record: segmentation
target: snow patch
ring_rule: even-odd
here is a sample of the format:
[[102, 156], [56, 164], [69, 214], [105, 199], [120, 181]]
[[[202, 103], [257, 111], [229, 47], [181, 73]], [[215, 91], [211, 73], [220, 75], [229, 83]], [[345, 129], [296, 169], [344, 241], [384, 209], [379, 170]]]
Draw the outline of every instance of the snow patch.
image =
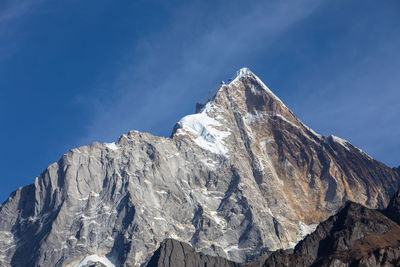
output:
[[99, 262], [106, 266], [107, 267], [115, 267], [115, 266], [109, 259], [104, 256], [100, 256], [96, 254], [91, 255], [87, 256], [79, 263], [74, 265], [73, 267], [83, 267], [87, 265], [88, 265], [89, 262], [95, 262], [93, 263]]
[[294, 127], [297, 128], [299, 128], [299, 126], [290, 121], [280, 114], [273, 114], [277, 117], [278, 117], [284, 121], [288, 123]]
[[302, 240], [309, 234], [313, 232], [314, 232], [318, 225], [319, 224], [312, 224], [308, 225], [300, 221], [297, 224], [298, 229], [296, 233], [296, 242], [288, 242], [288, 249], [292, 249]]
[[[211, 101], [212, 101], [218, 92], [222, 87], [226, 86], [228, 85], [224, 83], [226, 82], [221, 82], [221, 86], [214, 88], [208, 91], [206, 95], [197, 103], [203, 106], [204, 106]], [[240, 77], [246, 77], [252, 75], [252, 72], [247, 68], [243, 68], [238, 71], [237, 71], [235, 76], [231, 79], [230, 78], [231, 82], [229, 84], [233, 83], [239, 80]]]
[[[346, 140], [333, 135], [330, 135], [330, 136], [333, 140], [334, 141], [340, 144], [344, 147], [346, 148], [346, 150], [350, 151], [350, 146], [348, 145], [351, 145], [350, 142], [349, 142]], [[362, 154], [370, 159], [374, 159], [372, 157], [362, 150], [360, 148], [353, 146], [355, 148]]]
[[243, 68], [242, 68], [238, 71], [236, 73], [236, 77], [247, 77], [253, 75], [254, 75], [251, 70], [245, 67]]
[[265, 171], [264, 170], [264, 166], [261, 158], [259, 158], [258, 161], [258, 170], [261, 172]]
[[367, 157], [371, 160], [373, 159], [373, 158], [361, 149], [357, 147], [354, 147], [359, 150], [359, 152], [363, 154], [363, 155]]
[[265, 89], [259, 87], [251, 86], [250, 89], [253, 95], [261, 95], [263, 94], [263, 90]]
[[230, 132], [217, 129], [216, 127], [221, 127], [222, 125], [220, 122], [213, 118], [208, 115], [209, 112], [212, 113], [214, 108], [211, 103], [207, 103], [206, 106], [201, 113], [194, 114], [186, 116], [179, 121], [178, 124], [181, 128], [177, 130], [177, 134], [183, 134], [182, 131], [183, 130], [194, 135], [195, 137], [193, 140], [196, 144], [202, 148], [210, 151], [213, 153], [222, 155], [227, 156], [228, 151], [224, 144], [224, 139], [230, 135]]
[[254, 113], [256, 114], [251, 113], [247, 113], [244, 118], [246, 124], [250, 124], [264, 119], [264, 114], [262, 113]]
[[171, 231], [168, 236], [169, 238], [177, 240], [181, 240], [175, 233], [171, 233]]
[[349, 142], [346, 140], [333, 135], [330, 135], [330, 136], [334, 142], [338, 143], [343, 146], [346, 150], [350, 151], [350, 149], [348, 145], [349, 145]]
[[238, 245], [231, 245], [231, 246], [224, 248], [224, 251], [227, 255], [230, 251], [234, 250], [233, 251], [239, 250], [239, 249]]
[[312, 129], [308, 126], [304, 124], [304, 123], [300, 121], [301, 124], [309, 131], [319, 139], [321, 140], [323, 139], [322, 135], [321, 135], [317, 133]]
[[116, 142], [111, 142], [113, 143], [105, 143], [105, 146], [111, 150], [115, 151], [116, 149], [117, 151], [118, 147], [115, 143]]
[[286, 122], [294, 127], [299, 128], [299, 126], [294, 123], [291, 121], [290, 121], [282, 115], [278, 113], [274, 113], [268, 112], [267, 114], [263, 113], [258, 113], [258, 112], [254, 114], [252, 113], [247, 113], [244, 118], [247, 125], [255, 122], [265, 120], [265, 118], [266, 116], [271, 117], [276, 117]]
[[217, 224], [221, 226], [226, 227], [226, 224], [223, 218], [219, 217], [218, 213], [215, 211], [211, 211], [210, 214], [211, 216]]
[[293, 249], [296, 245], [296, 243], [292, 242], [288, 242], [288, 249]]
[[166, 219], [161, 217], [154, 217], [155, 221], [156, 220], [166, 221]]
[[[0, 231], [0, 244], [3, 246], [1, 251], [3, 251], [4, 252], [14, 246], [11, 245], [15, 243], [14, 235], [11, 232], [7, 231]], [[8, 246], [6, 249], [6, 245]]]
[[164, 190], [157, 190], [154, 192], [161, 194], [168, 194], [168, 192]]
[[269, 207], [267, 209], [266, 207], [266, 211], [271, 217], [275, 217]]
[[258, 84], [266, 91], [282, 104], [282, 106], [283, 106], [287, 108], [285, 104], [266, 86], [250, 69], [246, 68], [243, 68], [238, 71], [237, 70], [236, 76], [232, 81], [230, 84], [238, 82], [241, 79], [239, 78], [248, 77], [254, 77]]
[[[235, 76], [231, 78], [229, 84], [225, 84], [223, 81], [221, 86], [213, 89], [208, 92], [206, 96], [201, 99], [198, 103], [204, 106], [212, 100], [221, 88], [235, 84], [240, 81], [241, 78], [249, 77], [253, 77], [261, 87], [263, 89], [266, 91], [273, 97], [280, 102], [283, 106], [287, 108], [285, 104], [263, 83], [250, 69], [246, 68], [241, 68], [241, 69], [237, 71]], [[252, 92], [257, 94], [261, 93], [255, 90], [255, 88], [251, 88]]]
[[298, 225], [298, 229], [296, 234], [297, 238], [297, 242], [298, 242], [302, 240], [309, 234], [315, 231], [315, 230], [318, 225], [319, 224], [313, 224], [307, 225], [300, 221], [296, 224]]
[[178, 151], [177, 153], [167, 156], [166, 159], [168, 159], [178, 156], [180, 154]]

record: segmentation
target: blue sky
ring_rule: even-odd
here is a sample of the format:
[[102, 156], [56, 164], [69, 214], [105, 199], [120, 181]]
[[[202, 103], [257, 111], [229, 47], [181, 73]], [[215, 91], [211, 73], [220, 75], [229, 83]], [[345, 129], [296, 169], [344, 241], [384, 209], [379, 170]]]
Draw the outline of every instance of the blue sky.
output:
[[400, 1], [351, 0], [323, 1], [319, 0], [269, 1], [127, 1], [66, 1], [2, 0], [0, 4], [0, 134], [1, 145], [0, 162], [1, 175], [0, 200], [4, 199], [19, 186], [29, 184], [50, 164], [57, 161], [69, 149], [95, 141], [110, 142], [129, 130], [138, 130], [168, 137], [175, 122], [185, 115], [193, 113], [196, 102], [223, 80], [228, 80], [240, 67], [248, 67], [268, 85], [302, 121], [323, 135], [333, 134], [346, 139], [380, 161], [392, 166], [400, 166]]

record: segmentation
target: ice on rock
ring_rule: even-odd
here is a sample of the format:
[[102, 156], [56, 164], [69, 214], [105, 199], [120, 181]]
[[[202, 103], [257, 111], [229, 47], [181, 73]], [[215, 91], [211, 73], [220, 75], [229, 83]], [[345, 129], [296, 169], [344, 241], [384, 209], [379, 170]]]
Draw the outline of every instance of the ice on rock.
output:
[[[198, 103], [203, 106], [205, 106], [208, 102], [212, 101], [215, 96], [218, 92], [219, 90], [225, 86], [230, 86], [239, 82], [241, 78], [252, 77], [254, 78], [261, 87], [261, 88], [265, 90], [277, 100], [284, 106], [286, 107], [282, 101], [260, 80], [249, 68], [244, 67], [237, 71], [235, 76], [231, 78], [228, 84], [222, 82], [220, 87], [217, 87], [209, 91], [205, 97], [201, 99]], [[251, 89], [254, 91], [254, 88]]]
[[72, 267], [84, 267], [88, 265], [90, 263], [88, 262], [96, 263], [100, 263], [106, 266], [107, 267], [115, 267], [115, 265], [107, 258], [103, 256], [100, 256], [96, 254], [91, 255], [87, 256], [86, 256], [82, 261], [77, 264], [76, 264]]
[[299, 128], [299, 126], [290, 121], [280, 114], [275, 114], [275, 116], [286, 122], [296, 128]]
[[349, 145], [348, 147], [349, 142], [346, 140], [333, 135], [329, 136], [333, 139], [332, 140], [336, 142], [337, 143], [338, 143], [344, 147], [345, 149], [350, 150]]
[[288, 247], [286, 248], [291, 249], [295, 247], [295, 246], [309, 234], [310, 234], [315, 231], [316, 227], [317, 229], [318, 224], [312, 224], [308, 225], [300, 221], [297, 224], [298, 229], [296, 233], [297, 242], [288, 242]]
[[248, 68], [244, 67], [245, 68], [241, 68], [238, 72], [237, 70], [236, 76], [239, 77], [245, 77], [249, 76], [254, 75], [252, 71]]
[[317, 224], [313, 224], [307, 225], [300, 221], [299, 223], [298, 221], [298, 230], [296, 234], [297, 236], [297, 240], [298, 242], [302, 240], [309, 234], [315, 231], [316, 227], [319, 225]]
[[319, 139], [322, 140], [323, 138], [323, 136], [319, 134], [312, 129], [301, 121], [299, 120], [300, 123], [309, 131]]
[[254, 74], [250, 69], [246, 68], [242, 68], [238, 71], [237, 71], [236, 75], [230, 84], [238, 83], [236, 82], [240, 81], [240, 78], [250, 77], [253, 77], [262, 88], [270, 94], [270, 95], [281, 103], [281, 105], [287, 108], [285, 104], [266, 86], [257, 75]]
[[[338, 143], [343, 146], [346, 150], [350, 151], [350, 146], [349, 148], [350, 143], [346, 140], [333, 135], [330, 135], [330, 136], [334, 142]], [[361, 153], [370, 159], [372, 159], [372, 157], [366, 153], [361, 149], [357, 147], [353, 146], [355, 148]]]
[[194, 114], [186, 116], [179, 121], [178, 124], [182, 128], [180, 128], [177, 133], [182, 135], [182, 130], [194, 135], [195, 138], [193, 140], [196, 144], [202, 148], [210, 151], [213, 153], [222, 155], [226, 156], [228, 151], [224, 144], [224, 139], [230, 135], [230, 132], [221, 130], [217, 128], [223, 125], [220, 122], [213, 118], [208, 115], [213, 109], [212, 104], [208, 102], [206, 106], [201, 113]]
[[114, 151], [118, 149], [118, 146], [114, 143], [116, 142], [111, 142], [113, 143], [105, 143], [105, 146], [110, 149]]

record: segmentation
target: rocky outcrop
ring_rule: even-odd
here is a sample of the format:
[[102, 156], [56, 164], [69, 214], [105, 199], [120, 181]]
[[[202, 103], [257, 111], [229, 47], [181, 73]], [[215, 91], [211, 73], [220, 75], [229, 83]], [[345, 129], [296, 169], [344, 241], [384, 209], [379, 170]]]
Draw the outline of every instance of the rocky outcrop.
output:
[[150, 260], [147, 267], [173, 267], [178, 266], [185, 267], [204, 266], [233, 267], [239, 267], [239, 264], [227, 260], [221, 257], [215, 257], [204, 254], [200, 252], [197, 252], [188, 244], [171, 239], [166, 239], [168, 240], [163, 241]]
[[219, 256], [238, 262], [251, 260], [262, 252], [292, 247], [321, 222], [335, 213], [348, 199], [372, 208], [385, 207], [399, 186], [399, 173], [370, 157], [346, 141], [334, 136], [325, 137], [317, 134], [300, 122], [292, 112], [248, 69], [242, 69], [230, 84], [224, 84], [204, 103], [198, 105], [199, 112], [185, 117], [176, 125], [170, 139], [132, 131], [121, 136], [117, 142], [108, 144], [95, 143], [74, 149], [65, 154], [58, 162], [51, 165], [31, 185], [17, 189], [0, 208], [0, 264], [6, 266], [72, 266], [94, 259], [103, 264], [112, 264], [116, 266], [144, 266], [163, 240], [171, 238], [188, 243], [197, 251], [213, 256]]

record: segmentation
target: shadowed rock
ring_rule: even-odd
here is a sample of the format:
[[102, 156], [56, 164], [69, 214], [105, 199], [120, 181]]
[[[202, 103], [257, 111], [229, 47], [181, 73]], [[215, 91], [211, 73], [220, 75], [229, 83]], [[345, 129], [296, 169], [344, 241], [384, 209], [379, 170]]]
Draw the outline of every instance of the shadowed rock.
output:
[[186, 267], [202, 266], [209, 267], [239, 267], [239, 264], [232, 262], [221, 257], [215, 257], [196, 252], [190, 245], [172, 239], [168, 239], [163, 241], [160, 246], [153, 255], [148, 263], [147, 267], [173, 267], [177, 266]]

